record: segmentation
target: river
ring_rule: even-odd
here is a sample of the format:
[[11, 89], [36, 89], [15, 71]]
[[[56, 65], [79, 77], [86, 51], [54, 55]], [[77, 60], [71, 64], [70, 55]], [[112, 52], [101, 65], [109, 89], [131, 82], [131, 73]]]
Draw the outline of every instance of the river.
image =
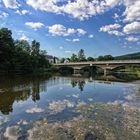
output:
[[113, 76], [104, 77], [104, 76], [96, 78], [91, 77], [87, 78], [72, 76], [54, 76], [50, 77], [46, 76], [35, 77], [27, 76], [22, 77], [18, 76], [19, 77], [1, 77], [0, 82], [0, 140], [71, 140], [139, 140], [140, 138], [140, 83], [133, 81], [129, 81], [125, 79], [120, 79]]

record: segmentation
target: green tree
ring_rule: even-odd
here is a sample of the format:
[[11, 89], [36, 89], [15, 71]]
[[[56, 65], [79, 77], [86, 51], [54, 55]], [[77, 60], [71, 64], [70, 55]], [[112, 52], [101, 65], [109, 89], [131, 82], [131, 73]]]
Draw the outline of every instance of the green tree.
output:
[[14, 68], [14, 64], [13, 57], [15, 49], [14, 44], [13, 37], [12, 39], [12, 34], [11, 30], [6, 29], [8, 28], [3, 28], [1, 29], [0, 30], [0, 69], [2, 70], [9, 71], [9, 70]]
[[94, 58], [93, 57], [89, 57], [88, 56], [87, 61], [94, 61]]
[[103, 61], [104, 59], [104, 57], [103, 56], [99, 56], [97, 59], [97, 61]]
[[76, 54], [72, 54], [71, 58], [70, 59], [71, 62], [78, 62], [78, 58]]
[[64, 63], [65, 59], [66, 58], [61, 58], [60, 63]]
[[85, 50], [81, 49], [78, 54], [78, 60], [81, 61], [85, 61], [86, 59], [84, 52], [84, 51]]
[[114, 60], [114, 57], [111, 55], [105, 55], [104, 58], [104, 60]]
[[20, 51], [24, 51], [29, 54], [30, 54], [31, 50], [30, 45], [28, 42], [29, 41], [23, 40], [17, 40], [14, 42], [16, 49], [22, 50]]
[[41, 51], [40, 48], [40, 43], [34, 40], [31, 44], [31, 48], [30, 45], [27, 40], [18, 40], [14, 41], [14, 40], [12, 37], [12, 32], [6, 28], [2, 28], [1, 30], [0, 28], [0, 72], [4, 72], [9, 73], [9, 72], [16, 73], [26, 73], [33, 72], [33, 71], [47, 68], [51, 66], [46, 58], [46, 51]]
[[33, 40], [31, 46], [31, 55], [34, 56], [38, 56], [40, 51], [40, 43], [35, 40]]

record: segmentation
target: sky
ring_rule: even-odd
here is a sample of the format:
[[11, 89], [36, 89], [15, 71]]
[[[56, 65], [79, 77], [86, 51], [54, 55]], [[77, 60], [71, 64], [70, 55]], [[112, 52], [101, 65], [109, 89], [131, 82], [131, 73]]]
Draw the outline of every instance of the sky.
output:
[[0, 0], [0, 28], [6, 27], [12, 30], [14, 39], [26, 40], [30, 42], [35, 39], [40, 42], [42, 50], [46, 50], [49, 55], [60, 57], [70, 57], [73, 52], [77, 54], [80, 49], [84, 49], [86, 56], [99, 57], [97, 56], [110, 54], [114, 56], [130, 53], [136, 52], [140, 52], [140, 0]]

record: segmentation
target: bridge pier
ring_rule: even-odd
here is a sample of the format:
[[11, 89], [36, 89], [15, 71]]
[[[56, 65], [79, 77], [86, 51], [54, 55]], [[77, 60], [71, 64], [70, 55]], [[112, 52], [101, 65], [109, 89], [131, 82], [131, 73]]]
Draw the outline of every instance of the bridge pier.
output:
[[106, 68], [104, 68], [104, 76], [108, 76], [106, 75], [111, 74], [111, 70]]
[[80, 69], [74, 68], [74, 74], [80, 74]]

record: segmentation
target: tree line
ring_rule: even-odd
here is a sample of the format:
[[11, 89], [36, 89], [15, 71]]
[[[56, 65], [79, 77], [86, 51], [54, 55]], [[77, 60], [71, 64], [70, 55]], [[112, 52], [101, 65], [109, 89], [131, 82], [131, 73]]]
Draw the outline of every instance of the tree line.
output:
[[14, 40], [12, 36], [12, 31], [7, 28], [1, 28], [0, 31], [0, 72], [9, 73], [13, 72], [26, 73], [30, 73], [38, 70], [45, 69], [50, 67], [49, 61], [46, 58], [46, 51], [41, 50], [40, 47], [40, 43], [35, 40], [32, 41], [31, 44], [27, 41], [25, 40]]
[[81, 50], [77, 53], [79, 54], [74, 54], [74, 52], [70, 58], [62, 58], [60, 62], [63, 63], [67, 60], [67, 61], [71, 62], [75, 62], [90, 61], [104, 61], [113, 60], [116, 58], [111, 55], [99, 56], [98, 58], [88, 57], [86, 59], [86, 56], [83, 49], [79, 49]]

